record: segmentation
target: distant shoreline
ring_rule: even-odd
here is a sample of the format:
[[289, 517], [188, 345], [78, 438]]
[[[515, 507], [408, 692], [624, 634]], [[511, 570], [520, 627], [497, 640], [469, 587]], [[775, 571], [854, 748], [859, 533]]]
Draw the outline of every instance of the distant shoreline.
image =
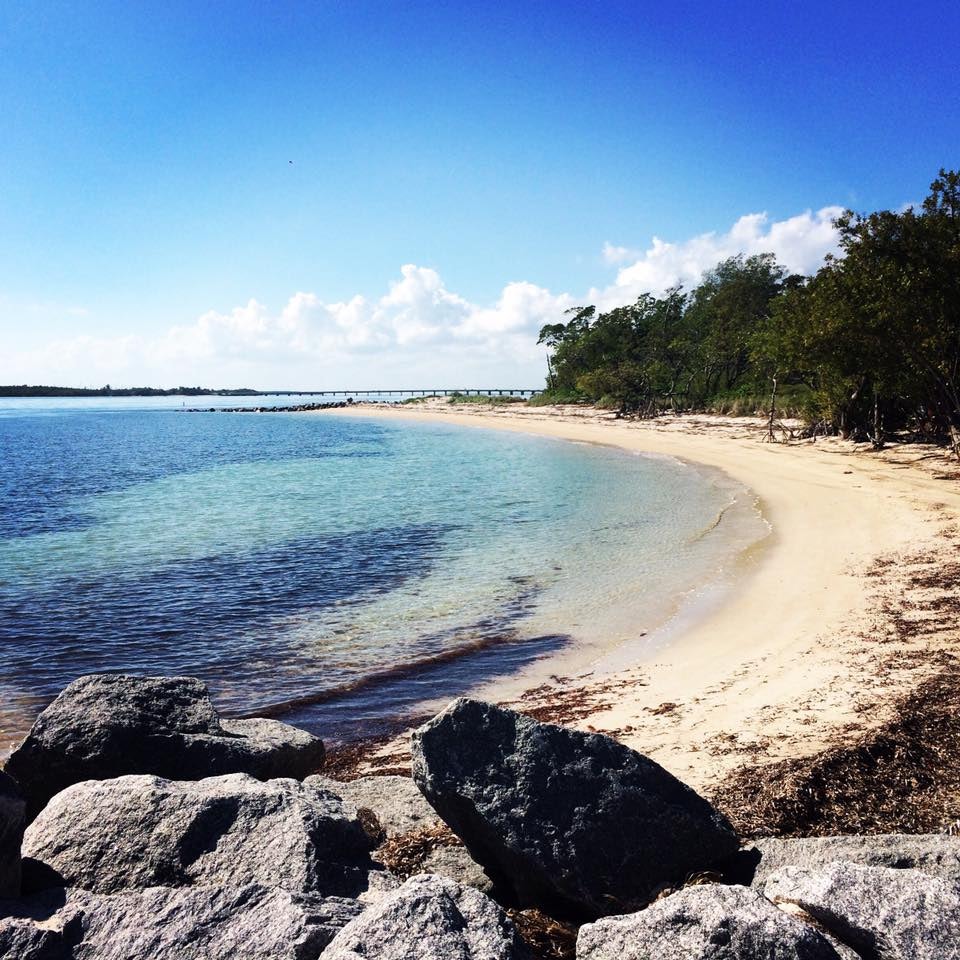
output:
[[302, 394], [297, 391], [280, 391], [266, 392], [246, 388], [224, 389], [213, 389], [197, 387], [155, 388], [150, 387], [128, 388], [86, 388], [16, 385], [0, 385], [0, 397], [8, 399], [108, 397], [201, 396], [296, 396]]

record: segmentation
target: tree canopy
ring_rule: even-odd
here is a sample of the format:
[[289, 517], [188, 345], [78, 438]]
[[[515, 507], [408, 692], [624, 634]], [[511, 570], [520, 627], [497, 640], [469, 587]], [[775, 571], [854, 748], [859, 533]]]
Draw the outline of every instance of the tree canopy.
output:
[[880, 444], [895, 431], [949, 442], [960, 451], [960, 173], [941, 170], [921, 207], [861, 215], [848, 210], [836, 221], [841, 247], [813, 277], [790, 276], [771, 254], [732, 257], [717, 265], [694, 290], [673, 289], [658, 297], [646, 293], [632, 304], [598, 314], [592, 305], [568, 311], [566, 321], [543, 326], [539, 340], [550, 348], [547, 395], [556, 399], [598, 401], [628, 413], [650, 416], [666, 411], [710, 409], [735, 396], [760, 408], [776, 383], [787, 390], [811, 425]]

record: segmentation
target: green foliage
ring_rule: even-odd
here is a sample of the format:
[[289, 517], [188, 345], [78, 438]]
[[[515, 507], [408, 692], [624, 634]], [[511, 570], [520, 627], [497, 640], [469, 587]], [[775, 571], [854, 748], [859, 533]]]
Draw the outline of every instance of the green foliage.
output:
[[571, 309], [567, 324], [551, 324], [541, 330], [540, 341], [552, 349], [548, 375], [548, 394], [573, 396], [618, 407], [621, 411], [653, 415], [667, 409], [675, 411], [704, 406], [712, 397], [734, 390], [751, 372], [751, 335], [767, 313], [770, 301], [780, 290], [784, 271], [769, 254], [747, 258], [734, 256], [718, 265], [694, 292], [687, 294], [677, 287], [660, 298], [645, 293], [634, 304], [597, 315], [594, 307]]
[[523, 398], [518, 396], [502, 395], [469, 395], [456, 392], [449, 396], [448, 403], [453, 404], [464, 404], [498, 406], [525, 402]]
[[754, 356], [761, 365], [808, 384], [813, 394], [810, 415], [842, 434], [867, 439], [880, 447], [889, 431], [907, 429], [934, 439], [949, 437], [956, 450], [960, 448], [960, 175], [942, 170], [921, 210], [882, 211], [863, 216], [848, 211], [837, 221], [844, 256], [830, 259], [815, 277], [785, 293], [774, 305], [769, 322], [757, 335]]
[[547, 390], [540, 399], [612, 403], [621, 411], [651, 416], [667, 410], [770, 411], [772, 399], [779, 416], [798, 412], [819, 426], [881, 445], [889, 432], [907, 430], [932, 439], [949, 439], [960, 456], [960, 173], [941, 170], [921, 208], [861, 215], [848, 211], [837, 219], [842, 256], [830, 257], [814, 277], [788, 276], [771, 254], [725, 259], [693, 291], [669, 290], [663, 297], [641, 296], [634, 304], [598, 314], [592, 305], [568, 311], [566, 322], [543, 326], [539, 341], [549, 347]]

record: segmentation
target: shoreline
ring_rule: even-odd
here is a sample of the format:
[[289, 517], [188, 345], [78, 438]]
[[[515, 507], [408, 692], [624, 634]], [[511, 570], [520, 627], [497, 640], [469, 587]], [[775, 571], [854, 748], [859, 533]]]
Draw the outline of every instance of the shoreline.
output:
[[[928, 448], [904, 447], [878, 454], [836, 439], [786, 444], [762, 443], [758, 419], [690, 416], [639, 422], [616, 420], [608, 413], [582, 408], [456, 408], [430, 402], [419, 409], [364, 404], [324, 414], [449, 423], [470, 427], [504, 429], [673, 457], [716, 468], [756, 494], [772, 532], [747, 563], [751, 567], [713, 608], [666, 624], [667, 640], [641, 660], [623, 645], [594, 665], [592, 675], [554, 678], [518, 695], [501, 685], [475, 692], [490, 698], [507, 696], [533, 714], [610, 734], [657, 761], [697, 790], [719, 785], [732, 772], [746, 766], [814, 756], [889, 722], [898, 702], [931, 675], [936, 657], [924, 658], [923, 651], [960, 652], [960, 632], [946, 622], [932, 635], [889, 638], [892, 612], [882, 608], [891, 598], [907, 601], [911, 566], [947, 556], [957, 548], [951, 539], [960, 517], [960, 489], [949, 483], [959, 472]], [[403, 766], [404, 736], [363, 754], [358, 772]]]

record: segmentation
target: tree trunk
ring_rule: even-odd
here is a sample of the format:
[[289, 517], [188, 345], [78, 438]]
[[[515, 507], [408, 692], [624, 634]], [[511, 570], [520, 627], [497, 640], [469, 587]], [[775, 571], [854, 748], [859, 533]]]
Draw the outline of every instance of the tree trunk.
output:
[[873, 432], [872, 443], [873, 449], [880, 450], [884, 448], [884, 443], [882, 423], [882, 419], [880, 414], [879, 399], [878, 393], [874, 391], [873, 412], [873, 421], [872, 426]]
[[952, 450], [956, 459], [960, 460], [960, 431], [955, 424], [951, 421], [949, 428]]
[[768, 423], [768, 434], [767, 438], [769, 442], [773, 442], [775, 438], [774, 435], [774, 425], [776, 413], [776, 399], [778, 382], [776, 376], [771, 377], [772, 383]]

